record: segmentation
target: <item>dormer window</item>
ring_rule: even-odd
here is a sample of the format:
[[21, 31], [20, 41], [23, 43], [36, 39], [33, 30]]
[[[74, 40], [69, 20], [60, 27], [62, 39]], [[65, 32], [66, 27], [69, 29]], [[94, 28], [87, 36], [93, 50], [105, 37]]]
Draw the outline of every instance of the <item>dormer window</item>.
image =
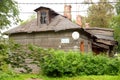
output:
[[34, 10], [35, 11], [37, 12], [37, 26], [41, 27], [46, 26], [50, 24], [51, 20], [54, 16], [59, 15], [57, 13], [50, 9], [45, 7], [40, 7]]
[[46, 24], [47, 22], [47, 12], [46, 11], [42, 11], [41, 13], [40, 20], [41, 24]]

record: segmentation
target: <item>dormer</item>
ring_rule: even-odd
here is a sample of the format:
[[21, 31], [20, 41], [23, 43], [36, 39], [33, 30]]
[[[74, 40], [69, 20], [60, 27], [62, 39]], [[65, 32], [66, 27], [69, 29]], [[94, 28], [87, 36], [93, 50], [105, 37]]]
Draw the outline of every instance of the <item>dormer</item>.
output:
[[50, 23], [52, 18], [57, 15], [57, 13], [49, 8], [44, 7], [40, 7], [34, 10], [35, 11], [37, 12], [37, 25], [41, 27], [49, 24]]

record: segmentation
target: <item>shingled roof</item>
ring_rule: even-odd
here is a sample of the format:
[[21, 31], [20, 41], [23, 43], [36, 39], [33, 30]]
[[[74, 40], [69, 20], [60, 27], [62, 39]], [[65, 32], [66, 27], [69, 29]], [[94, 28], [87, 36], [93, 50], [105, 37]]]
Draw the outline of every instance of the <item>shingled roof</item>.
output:
[[29, 33], [35, 32], [48, 31], [57, 31], [69, 29], [75, 29], [79, 28], [80, 30], [80, 28], [81, 27], [76, 24], [72, 22], [66, 18], [60, 15], [57, 15], [57, 16], [53, 18], [50, 24], [42, 26], [42, 27], [37, 26], [37, 19], [32, 20], [28, 22], [25, 24], [23, 24], [19, 26], [7, 31], [8, 32], [4, 32], [7, 34], [20, 33], [24, 32]]
[[37, 26], [37, 19], [34, 19], [26, 23], [14, 28], [9, 30], [4, 33], [8, 34], [21, 33], [25, 32], [26, 33], [38, 32], [45, 31], [57, 31], [69, 29], [80, 29], [80, 26], [74, 23], [65, 17], [57, 13], [51, 9], [49, 8], [44, 7], [40, 7], [34, 10], [36, 11], [42, 8], [44, 8], [48, 9], [56, 16], [54, 17], [53, 17], [51, 21], [48, 25], [44, 25], [41, 27]]

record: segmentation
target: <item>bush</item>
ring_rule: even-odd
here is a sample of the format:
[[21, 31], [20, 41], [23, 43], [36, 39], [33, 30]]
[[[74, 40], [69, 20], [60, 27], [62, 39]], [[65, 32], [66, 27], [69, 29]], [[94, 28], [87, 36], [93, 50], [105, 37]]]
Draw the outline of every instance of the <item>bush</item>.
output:
[[115, 59], [110, 60], [106, 63], [108, 67], [107, 70], [107, 74], [110, 75], [116, 75], [120, 74], [120, 59], [116, 58], [113, 58]]
[[11, 80], [11, 78], [14, 78], [19, 76], [15, 73], [11, 71], [7, 71], [7, 72], [0, 71], [0, 80], [6, 80], [7, 78]]
[[[104, 55], [99, 55], [95, 56], [91, 54], [87, 53], [88, 54], [84, 53], [84, 55], [79, 52], [70, 51], [66, 52], [62, 51], [63, 50], [46, 49], [40, 48], [36, 46], [30, 45], [29, 46], [29, 50], [30, 50], [29, 52], [31, 53], [28, 57], [32, 59], [33, 59], [34, 63], [35, 63], [39, 66], [40, 66], [43, 73], [44, 74], [48, 76], [56, 76], [54, 77], [68, 76], [85, 75], [115, 75], [120, 74], [120, 59], [116, 58], [111, 58]], [[11, 63], [15, 63], [15, 67], [17, 62], [17, 64], [21, 63], [20, 61], [13, 61], [16, 60], [16, 58], [20, 58], [19, 56], [23, 55], [22, 54], [18, 55], [17, 53], [17, 56], [12, 56], [14, 57], [12, 61], [14, 62]], [[24, 54], [23, 56], [25, 56]], [[21, 59], [17, 59], [19, 60]]]
[[5, 42], [0, 42], [0, 71], [6, 71], [8, 67], [7, 65], [7, 61], [6, 61], [8, 58], [8, 50], [9, 52], [8, 44], [3, 43]]
[[73, 52], [66, 52], [66, 53], [62, 51], [58, 50], [54, 52], [53, 52], [51, 56], [47, 56], [43, 57], [43, 62], [41, 62], [41, 67], [44, 73], [45, 74], [49, 76], [61, 76], [65, 75], [70, 76], [76, 75], [77, 71], [77, 70], [80, 66], [81, 65], [77, 63], [80, 63], [80, 58], [79, 60], [80, 56], [78, 53], [74, 53], [73, 55]]
[[[109, 58], [105, 56], [101, 55], [93, 56], [92, 54], [82, 55], [82, 54], [78, 52], [74, 52], [72, 51], [66, 52], [59, 50], [49, 49], [45, 49], [45, 50], [40, 48], [36, 48], [36, 55], [38, 51], [39, 55], [38, 57], [38, 55], [34, 58], [39, 61], [39, 64], [44, 74], [48, 76], [56, 76], [58, 77], [63, 76], [67, 76], [84, 75], [115, 75], [120, 73], [120, 60], [115, 58]], [[36, 58], [37, 57], [39, 58]]]
[[80, 66], [82, 67], [78, 68], [80, 69], [79, 73], [80, 71], [80, 74], [91, 75], [101, 75], [106, 74], [106, 70], [108, 66], [107, 65], [106, 63], [109, 61], [109, 58], [103, 56], [97, 55], [99, 56], [85, 55], [84, 55], [81, 62], [84, 64]]

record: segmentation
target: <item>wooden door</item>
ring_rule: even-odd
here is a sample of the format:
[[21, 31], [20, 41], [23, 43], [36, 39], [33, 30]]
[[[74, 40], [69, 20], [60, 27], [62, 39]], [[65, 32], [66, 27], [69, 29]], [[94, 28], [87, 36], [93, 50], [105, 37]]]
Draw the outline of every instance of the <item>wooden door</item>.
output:
[[83, 52], [84, 52], [84, 42], [83, 40], [80, 44], [80, 51]]

